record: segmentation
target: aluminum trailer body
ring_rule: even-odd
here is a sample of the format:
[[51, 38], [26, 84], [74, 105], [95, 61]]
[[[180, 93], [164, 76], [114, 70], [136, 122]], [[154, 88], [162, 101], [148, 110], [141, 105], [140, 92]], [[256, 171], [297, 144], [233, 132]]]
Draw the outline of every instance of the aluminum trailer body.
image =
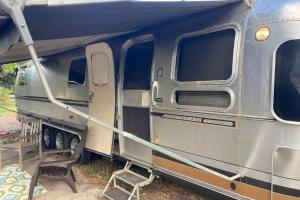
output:
[[[243, 2], [233, 1], [227, 4], [215, 6], [206, 2], [209, 7], [186, 3], [183, 7], [174, 9], [172, 14], [166, 15], [163, 10], [152, 19], [145, 17], [146, 13], [154, 12], [148, 6], [142, 12], [133, 12], [125, 2], [122, 17], [115, 16], [117, 12], [107, 13], [99, 5], [98, 9], [77, 5], [79, 15], [88, 9], [93, 15], [84, 17], [89, 20], [101, 13], [123, 28], [116, 29], [113, 22], [109, 25], [100, 20], [70, 22], [70, 31], [63, 33], [59, 25], [56, 32], [52, 29], [56, 24], [51, 24], [43, 30], [38, 29], [43, 26], [36, 19], [36, 15], [49, 16], [54, 12], [62, 15], [66, 11], [71, 13], [69, 6], [57, 5], [48, 8], [40, 2], [25, 6], [25, 15], [34, 38], [37, 42], [36, 48], [40, 56], [43, 69], [55, 98], [86, 113], [91, 114], [121, 129], [132, 133], [145, 140], [227, 176], [243, 175], [239, 178], [231, 181], [185, 164], [120, 135], [116, 145], [113, 131], [99, 129], [91, 122], [51, 104], [48, 100], [33, 64], [26, 68], [20, 70], [16, 90], [18, 112], [43, 119], [46, 127], [55, 127], [56, 133], [62, 131], [79, 135], [83, 127], [88, 124], [91, 130], [87, 148], [91, 151], [111, 156], [115, 150], [123, 157], [208, 189], [236, 199], [300, 199], [300, 127], [299, 90], [300, 46], [300, 1], [258, 0], [250, 7]], [[0, 56], [1, 62], [6, 62], [29, 59], [29, 54], [21, 51], [23, 47], [18, 43]], [[72, 66], [79, 64], [81, 78], [72, 78]], [[159, 2], [150, 5], [154, 10], [158, 8]], [[126, 9], [130, 10], [127, 14], [130, 19], [124, 18]], [[39, 9], [43, 11], [52, 11], [41, 15]], [[135, 9], [141, 9], [139, 3]], [[98, 30], [97, 24], [103, 28]], [[80, 26], [86, 29], [81, 31]]]

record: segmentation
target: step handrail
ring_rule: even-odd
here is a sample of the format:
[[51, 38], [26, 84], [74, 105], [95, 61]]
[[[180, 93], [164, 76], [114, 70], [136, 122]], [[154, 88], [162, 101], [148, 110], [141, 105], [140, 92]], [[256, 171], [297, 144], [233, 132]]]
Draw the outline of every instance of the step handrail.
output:
[[23, 13], [24, 4], [24, 0], [18, 0], [14, 1], [6, 0], [0, 0], [0, 9], [6, 13], [9, 14], [16, 26], [20, 34], [25, 45], [28, 49], [39, 77], [42, 83], [44, 89], [50, 102], [64, 109], [82, 117], [99, 125], [106, 128], [111, 130], [125, 137], [150, 148], [165, 155], [191, 166], [224, 179], [230, 181], [232, 181], [243, 176], [239, 173], [231, 177], [222, 174], [190, 160], [186, 158], [164, 148], [160, 146], [144, 140], [136, 136], [131, 133], [121, 130], [102, 121], [94, 117], [63, 103], [59, 100], [55, 99], [48, 83], [42, 70], [41, 64], [39, 60], [36, 52], [34, 46], [34, 42], [32, 38], [31, 34], [29, 30]]

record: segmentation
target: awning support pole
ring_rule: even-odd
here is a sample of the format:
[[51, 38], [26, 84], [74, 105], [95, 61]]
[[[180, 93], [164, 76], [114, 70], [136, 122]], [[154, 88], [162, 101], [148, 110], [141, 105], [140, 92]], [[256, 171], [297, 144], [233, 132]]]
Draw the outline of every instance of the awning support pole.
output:
[[48, 83], [43, 73], [41, 65], [36, 52], [33, 45], [33, 41], [25, 20], [22, 9], [24, 4], [24, 2], [20, 0], [10, 1], [12, 0], [0, 0], [0, 8], [4, 11], [10, 15], [18, 29], [25, 44], [28, 48], [36, 69], [43, 86], [46, 92], [48, 98], [50, 102], [62, 108], [80, 116], [97, 124], [113, 131], [123, 136], [136, 142], [144, 145], [154, 150], [177, 160], [191, 166], [230, 181], [232, 181], [243, 176], [239, 173], [233, 177], [229, 177], [210, 169], [194, 162], [182, 156], [176, 154], [170, 151], [165, 149], [160, 146], [146, 141], [128, 132], [121, 130], [110, 125], [87, 114], [78, 110], [55, 99], [52, 93]]
[[253, 3], [254, 0], [243, 0], [246, 4], [248, 7], [248, 8], [252, 8], [253, 6], [254, 1]]

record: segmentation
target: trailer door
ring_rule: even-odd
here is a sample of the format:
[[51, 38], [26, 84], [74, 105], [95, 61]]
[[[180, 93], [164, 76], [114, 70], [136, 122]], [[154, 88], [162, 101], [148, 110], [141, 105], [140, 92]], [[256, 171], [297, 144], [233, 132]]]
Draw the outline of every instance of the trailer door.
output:
[[[112, 51], [110, 47], [107, 43], [99, 43], [87, 46], [86, 50], [86, 54], [88, 67], [88, 73], [89, 77], [88, 79], [90, 100], [89, 105], [89, 114], [94, 117], [107, 123], [114, 127], [115, 103], [115, 85], [114, 64]], [[112, 153], [113, 136], [113, 132], [90, 121], [89, 120], [88, 125], [89, 130], [87, 139], [86, 148], [98, 152], [102, 154], [111, 155]]]
[[[123, 77], [122, 77], [119, 89], [121, 89], [120, 95], [119, 115], [120, 113], [121, 118], [118, 124], [125, 131], [132, 133], [137, 136], [146, 141], [151, 142], [150, 117], [150, 92], [151, 80], [152, 64], [155, 45], [152, 36], [147, 36], [135, 38], [128, 41], [123, 47], [121, 67]], [[144, 164], [148, 164], [152, 162], [152, 152], [150, 148], [126, 138], [123, 138], [120, 148], [122, 156], [132, 160], [136, 160]]]

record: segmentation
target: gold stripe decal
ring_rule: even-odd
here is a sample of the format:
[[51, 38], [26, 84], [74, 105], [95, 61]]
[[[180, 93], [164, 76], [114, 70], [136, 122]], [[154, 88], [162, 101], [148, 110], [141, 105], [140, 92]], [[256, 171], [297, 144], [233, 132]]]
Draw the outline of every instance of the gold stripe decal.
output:
[[[153, 163], [157, 166], [183, 175], [215, 186], [237, 194], [242, 196], [249, 197], [253, 199], [262, 200], [270, 200], [270, 190], [268, 190], [250, 185], [242, 182], [234, 181], [233, 182], [226, 180], [214, 175], [200, 170], [180, 163], [176, 162], [157, 156], [153, 156]], [[273, 200], [300, 200], [300, 198], [290, 196], [277, 193], [273, 192]], [[236, 189], [232, 190], [230, 186], [231, 183], [233, 183], [236, 185]]]

